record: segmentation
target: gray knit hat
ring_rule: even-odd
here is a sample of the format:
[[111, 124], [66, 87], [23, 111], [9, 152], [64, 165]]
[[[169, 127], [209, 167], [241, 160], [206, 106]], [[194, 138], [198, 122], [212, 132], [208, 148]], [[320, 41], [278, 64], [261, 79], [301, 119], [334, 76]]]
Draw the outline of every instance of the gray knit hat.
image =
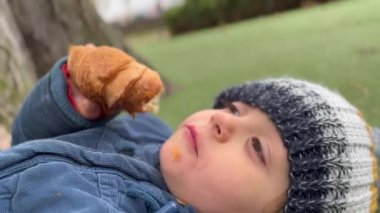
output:
[[369, 127], [362, 118], [361, 113], [341, 96], [321, 86], [306, 81], [291, 79], [270, 79], [262, 81], [250, 82], [242, 85], [229, 88], [224, 91], [217, 97], [214, 107], [221, 108], [225, 102], [239, 101], [260, 107], [269, 116], [276, 125], [288, 150], [288, 160], [290, 164], [290, 184], [284, 211], [289, 212], [374, 212], [377, 208], [377, 189], [375, 185], [377, 178], [377, 163], [373, 154], [374, 149]]

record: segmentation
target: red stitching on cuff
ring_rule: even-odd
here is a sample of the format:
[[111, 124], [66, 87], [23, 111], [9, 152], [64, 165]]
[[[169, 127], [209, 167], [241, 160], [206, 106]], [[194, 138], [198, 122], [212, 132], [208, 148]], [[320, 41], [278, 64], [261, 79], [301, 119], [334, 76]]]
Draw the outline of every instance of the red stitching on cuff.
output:
[[66, 63], [62, 65], [61, 70], [63, 72], [65, 79], [67, 87], [67, 97], [69, 100], [73, 108], [77, 111], [78, 111], [78, 109], [73, 96], [73, 89], [71, 83], [69, 82], [70, 76], [70, 74], [68, 70], [67, 64]]

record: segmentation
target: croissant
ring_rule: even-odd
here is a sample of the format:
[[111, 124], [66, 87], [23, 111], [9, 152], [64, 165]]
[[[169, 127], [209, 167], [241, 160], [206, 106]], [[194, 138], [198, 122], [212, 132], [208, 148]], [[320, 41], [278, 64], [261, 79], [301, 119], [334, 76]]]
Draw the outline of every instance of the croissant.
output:
[[81, 46], [74, 45], [69, 48], [68, 61], [67, 65], [70, 74], [70, 78], [74, 84], [84, 96], [99, 104], [106, 115], [112, 114], [119, 109], [124, 109], [132, 115], [134, 115], [138, 112], [152, 111], [157, 112], [159, 108], [159, 99], [164, 89], [163, 84], [158, 73], [152, 70], [146, 66], [138, 62], [132, 57], [126, 53], [118, 49], [106, 46], [102, 46], [96, 47], [92, 45]]

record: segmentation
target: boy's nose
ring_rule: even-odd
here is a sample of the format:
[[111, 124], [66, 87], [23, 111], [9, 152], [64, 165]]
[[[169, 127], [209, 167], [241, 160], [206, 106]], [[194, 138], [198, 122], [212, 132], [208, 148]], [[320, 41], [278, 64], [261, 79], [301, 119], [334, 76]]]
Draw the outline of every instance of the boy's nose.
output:
[[234, 128], [230, 116], [232, 117], [233, 116], [229, 114], [224, 112], [216, 112], [211, 116], [212, 132], [214, 137], [217, 141], [222, 142], [227, 142], [233, 133]]

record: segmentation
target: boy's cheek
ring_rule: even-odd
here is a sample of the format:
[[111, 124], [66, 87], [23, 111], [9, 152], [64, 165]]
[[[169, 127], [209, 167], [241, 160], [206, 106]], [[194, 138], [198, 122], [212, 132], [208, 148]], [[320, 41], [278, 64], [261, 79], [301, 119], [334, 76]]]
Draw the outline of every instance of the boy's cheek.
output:
[[174, 152], [176, 145], [172, 143], [168, 142], [166, 142], [162, 147], [160, 151], [160, 159], [161, 171], [164, 178], [172, 193], [174, 193], [178, 185], [181, 185], [182, 180], [183, 172], [184, 167], [181, 165], [183, 156], [182, 155], [178, 156]]
[[160, 151], [160, 157], [161, 165], [166, 165], [175, 163], [179, 162], [182, 158], [182, 152], [178, 145], [169, 141], [165, 143], [164, 143]]
[[182, 152], [178, 145], [176, 144], [174, 144], [171, 148], [171, 153], [173, 162], [174, 161], [180, 161], [182, 157]]
[[169, 140], [170, 141], [165, 142], [161, 148], [160, 153], [160, 158], [161, 170], [165, 173], [172, 173], [180, 168], [181, 168], [180, 164], [183, 159], [183, 155], [182, 151], [177, 144], [176, 144]]

